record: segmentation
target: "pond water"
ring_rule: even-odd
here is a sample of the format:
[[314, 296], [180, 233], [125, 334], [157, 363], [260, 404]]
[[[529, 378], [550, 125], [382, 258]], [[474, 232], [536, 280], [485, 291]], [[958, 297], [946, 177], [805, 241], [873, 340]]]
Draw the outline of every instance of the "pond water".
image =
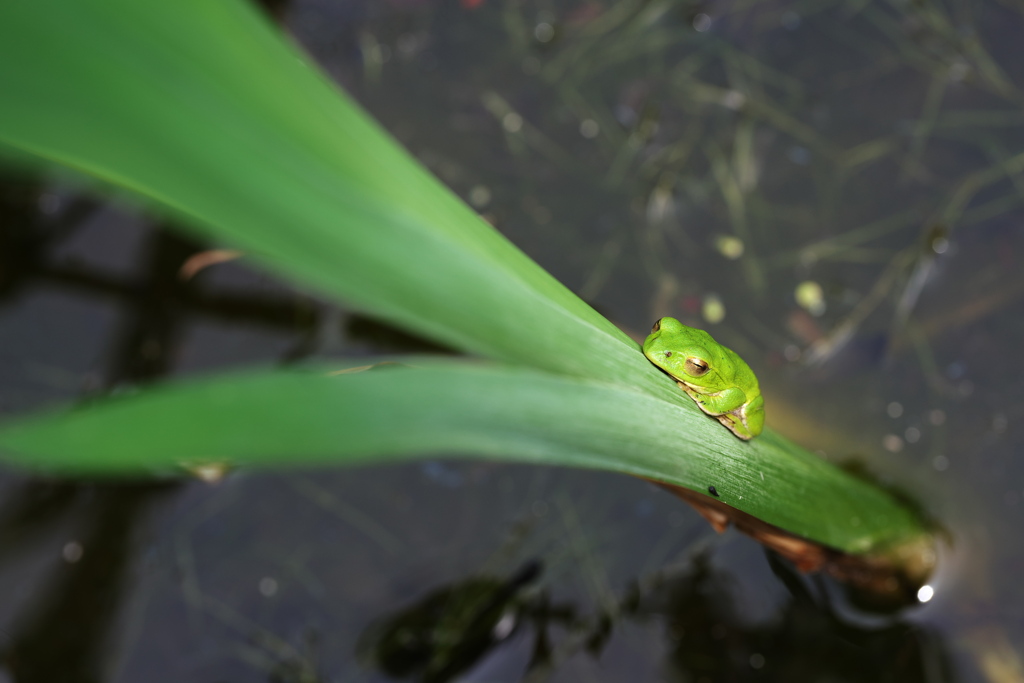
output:
[[[350, 2], [298, 0], [276, 4], [276, 12], [312, 57], [419, 159], [531, 257], [629, 333], [641, 338], [655, 319], [668, 314], [705, 329], [746, 358], [762, 380], [769, 426], [835, 462], [856, 462], [915, 499], [945, 530], [932, 600], [894, 615], [858, 613], [831, 582], [804, 576], [734, 531], [718, 537], [695, 512], [645, 482], [609, 474], [441, 460], [386, 468], [270, 474], [234, 473], [222, 482], [92, 484], [32, 480], [7, 472], [0, 483], [0, 578], [8, 591], [0, 615], [7, 681], [516, 681], [1024, 681], [1024, 463], [1015, 454], [1024, 444], [1024, 297], [1024, 6], [1017, 2], [517, 2], [509, 0]], [[411, 349], [418, 343], [231, 262], [210, 267], [192, 283], [177, 277], [182, 263], [202, 248], [148, 218], [51, 184], [7, 179], [0, 188], [0, 406], [7, 415], [120, 390], [140, 382], [261, 362]]]

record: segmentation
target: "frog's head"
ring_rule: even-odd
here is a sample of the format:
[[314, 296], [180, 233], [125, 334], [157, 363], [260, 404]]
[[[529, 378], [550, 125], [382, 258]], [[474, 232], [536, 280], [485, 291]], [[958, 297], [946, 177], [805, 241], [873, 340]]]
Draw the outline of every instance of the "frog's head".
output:
[[657, 321], [643, 344], [643, 352], [650, 361], [677, 379], [699, 387], [715, 388], [722, 383], [722, 371], [725, 367], [717, 367], [727, 361], [719, 351], [720, 347], [707, 332], [687, 326], [672, 317], [664, 317]]

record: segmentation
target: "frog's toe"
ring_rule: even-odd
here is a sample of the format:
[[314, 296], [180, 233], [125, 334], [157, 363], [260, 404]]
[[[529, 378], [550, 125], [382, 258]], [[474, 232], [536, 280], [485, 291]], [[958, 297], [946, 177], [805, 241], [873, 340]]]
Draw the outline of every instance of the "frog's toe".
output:
[[741, 439], [746, 441], [751, 439], [754, 435], [748, 430], [742, 422], [730, 414], [725, 414], [718, 417], [719, 421], [736, 436]]

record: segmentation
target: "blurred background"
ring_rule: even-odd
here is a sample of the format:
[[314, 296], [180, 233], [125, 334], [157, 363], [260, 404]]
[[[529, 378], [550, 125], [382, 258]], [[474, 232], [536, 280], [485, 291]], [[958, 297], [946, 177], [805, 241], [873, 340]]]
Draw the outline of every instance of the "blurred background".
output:
[[[833, 461], [864, 468], [912, 498], [938, 522], [946, 539], [931, 601], [896, 614], [866, 613], [831, 582], [798, 573], [734, 531], [718, 537], [694, 511], [644, 482], [610, 474], [443, 460], [400, 466], [277, 474], [235, 472], [222, 481], [94, 484], [0, 476], [0, 643], [5, 665], [0, 681], [783, 681], [1024, 681], [1024, 499], [1024, 463], [1013, 454], [1024, 444], [1024, 269], [1024, 4], [1019, 1], [594, 2], [281, 0], [260, 6], [417, 158], [520, 248], [638, 340], [664, 314], [707, 330], [750, 362], [766, 395], [769, 426]], [[3, 177], [0, 185], [0, 411], [7, 415], [124, 392], [148, 381], [247, 365], [439, 349], [228, 261], [199, 268], [210, 246], [187, 240], [145, 213], [83, 193], [72, 182]]]

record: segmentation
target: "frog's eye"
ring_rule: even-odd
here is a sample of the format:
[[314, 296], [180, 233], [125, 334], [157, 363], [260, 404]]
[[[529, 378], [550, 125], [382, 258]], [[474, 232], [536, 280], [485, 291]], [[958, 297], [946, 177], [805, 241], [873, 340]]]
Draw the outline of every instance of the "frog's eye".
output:
[[710, 369], [708, 363], [700, 358], [690, 357], [685, 361], [685, 371], [691, 376], [698, 377], [707, 373]]
[[659, 319], [660, 320], [656, 321], [652, 328], [652, 333], [655, 332], [659, 331], [661, 326], [661, 320]]

